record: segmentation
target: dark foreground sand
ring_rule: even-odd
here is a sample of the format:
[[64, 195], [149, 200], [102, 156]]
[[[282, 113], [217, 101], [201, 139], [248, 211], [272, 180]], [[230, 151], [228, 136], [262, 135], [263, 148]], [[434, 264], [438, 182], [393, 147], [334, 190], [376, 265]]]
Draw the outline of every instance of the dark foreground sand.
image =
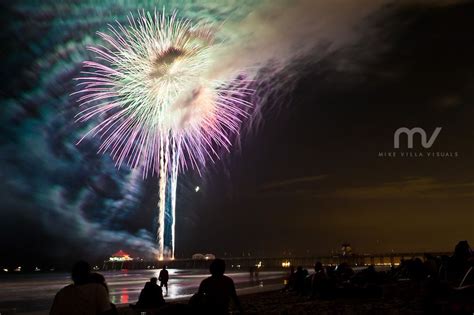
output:
[[[291, 292], [273, 291], [239, 296], [246, 314], [424, 314], [422, 300], [417, 294], [413, 294], [413, 288], [405, 288], [397, 286], [394, 293], [393, 288], [389, 288], [390, 297], [384, 296], [377, 298], [362, 297], [354, 298], [355, 297], [336, 298], [324, 300], [297, 295]], [[147, 314], [179, 314], [184, 312], [186, 301], [176, 303], [169, 303], [165, 309], [155, 313], [151, 313], [147, 312]], [[125, 311], [121, 314], [140, 314], [129, 310]]]
[[423, 314], [422, 309], [421, 302], [416, 299], [384, 298], [339, 298], [328, 300], [323, 300], [297, 296], [291, 293], [285, 293], [278, 291], [245, 296], [241, 297], [244, 308], [247, 314]]

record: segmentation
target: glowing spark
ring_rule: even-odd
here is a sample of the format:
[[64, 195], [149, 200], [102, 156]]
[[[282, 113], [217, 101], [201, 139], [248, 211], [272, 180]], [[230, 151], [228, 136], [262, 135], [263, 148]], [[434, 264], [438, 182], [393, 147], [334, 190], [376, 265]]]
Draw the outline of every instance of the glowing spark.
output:
[[[82, 109], [77, 115], [77, 121], [83, 122], [99, 115], [103, 119], [78, 142], [89, 136], [99, 136], [102, 141], [98, 153], [109, 152], [119, 167], [125, 162], [133, 168], [143, 166], [143, 176], [156, 173], [159, 178], [158, 248], [160, 260], [166, 254], [174, 258], [174, 221], [178, 170], [190, 166], [199, 170], [209, 160], [219, 159], [217, 147], [229, 150], [231, 144], [229, 135], [237, 133], [250, 105], [244, 98], [252, 92], [248, 87], [249, 82], [241, 75], [236, 74], [232, 79], [209, 78], [209, 73], [215, 62], [210, 53], [220, 45], [215, 38], [215, 26], [202, 23], [193, 24], [190, 20], [177, 18], [176, 12], [168, 16], [164, 12], [158, 13], [140, 12], [137, 19], [130, 15], [128, 27], [117, 22], [116, 26], [108, 26], [111, 34], [97, 33], [105, 41], [106, 46], [87, 48], [98, 55], [98, 61], [85, 61], [84, 76], [77, 79], [81, 88], [79, 100]], [[172, 225], [170, 248], [165, 249], [165, 209], [168, 203], [171, 207]], [[167, 189], [171, 194], [167, 200]]]

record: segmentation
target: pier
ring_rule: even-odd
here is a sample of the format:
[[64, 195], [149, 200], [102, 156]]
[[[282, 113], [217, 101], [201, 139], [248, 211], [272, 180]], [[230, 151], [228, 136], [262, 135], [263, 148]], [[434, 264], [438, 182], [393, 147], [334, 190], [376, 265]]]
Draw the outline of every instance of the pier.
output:
[[[347, 263], [352, 266], [367, 266], [371, 265], [378, 266], [398, 266], [402, 260], [417, 258], [423, 259], [426, 254], [437, 256], [450, 255], [453, 253], [443, 252], [405, 252], [403, 253], [360, 254], [354, 254], [346, 256], [342, 255], [314, 256], [263, 257], [218, 257], [225, 260], [229, 269], [247, 269], [252, 266], [260, 266], [269, 269], [275, 269], [288, 268], [291, 266], [303, 266], [307, 268], [312, 267], [316, 261], [320, 261], [324, 265], [334, 266], [343, 263]], [[139, 269], [156, 269], [166, 265], [170, 268], [185, 269], [207, 269], [212, 259], [196, 259], [179, 258], [172, 260], [155, 261], [145, 260], [115, 261], [104, 261], [102, 270]]]

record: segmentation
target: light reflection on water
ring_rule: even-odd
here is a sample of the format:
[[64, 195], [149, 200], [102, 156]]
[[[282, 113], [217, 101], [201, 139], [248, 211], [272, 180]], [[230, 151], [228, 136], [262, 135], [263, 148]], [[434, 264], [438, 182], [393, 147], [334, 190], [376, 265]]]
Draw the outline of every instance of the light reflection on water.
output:
[[118, 290], [115, 290], [115, 289], [109, 293], [111, 302], [114, 304], [128, 304], [129, 302], [129, 298], [128, 289], [126, 288], [122, 288]]
[[123, 304], [128, 303], [129, 301], [129, 295], [127, 294], [127, 290], [128, 289], [124, 288], [123, 287], [122, 292], [120, 303]]
[[[56, 292], [70, 283], [70, 276], [65, 273], [38, 273], [36, 274], [8, 275], [0, 277], [0, 308], [17, 308], [18, 313], [22, 310], [35, 311], [49, 309]], [[110, 271], [101, 272], [107, 280], [111, 302], [115, 304], [127, 304], [136, 302], [142, 288], [151, 277], [158, 277], [160, 269], [146, 270]], [[170, 277], [168, 285], [169, 290], [165, 300], [170, 300], [188, 297], [197, 292], [200, 282], [209, 275], [207, 270], [185, 270], [169, 269]], [[278, 284], [283, 285], [283, 280], [287, 273], [283, 271], [261, 271], [258, 281], [250, 278], [248, 272], [231, 272], [226, 274], [234, 280], [238, 291], [246, 291], [265, 288], [266, 286]]]

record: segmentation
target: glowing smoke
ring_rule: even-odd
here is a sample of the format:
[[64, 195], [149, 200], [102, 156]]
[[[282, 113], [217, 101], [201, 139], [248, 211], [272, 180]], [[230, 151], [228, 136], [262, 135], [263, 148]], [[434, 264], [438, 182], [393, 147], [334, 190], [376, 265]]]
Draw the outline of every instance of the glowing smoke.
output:
[[[250, 105], [244, 98], [252, 92], [247, 86], [249, 81], [237, 72], [231, 79], [209, 79], [204, 75], [213, 62], [209, 51], [219, 45], [214, 42], [213, 27], [199, 24], [193, 25], [190, 20], [178, 19], [175, 12], [170, 16], [156, 11], [152, 14], [141, 12], [136, 20], [132, 14], [129, 19], [129, 26], [125, 27], [118, 23], [117, 27], [110, 26], [110, 34], [98, 33], [108, 46], [88, 48], [99, 56], [98, 61], [85, 61], [84, 77], [78, 78], [82, 90], [75, 92], [82, 95], [78, 100], [85, 109], [77, 114], [78, 121], [83, 122], [100, 115], [108, 115], [99, 124], [91, 129], [82, 139], [90, 135], [103, 138], [99, 152], [109, 151], [119, 166], [125, 161], [133, 168], [142, 166], [144, 175], [157, 173], [159, 178], [158, 225], [157, 233], [159, 258], [169, 257], [174, 259], [174, 231], [177, 175], [180, 168], [185, 168], [188, 163], [193, 167], [199, 168], [206, 164], [207, 159], [220, 158], [214, 147], [222, 147], [228, 150], [231, 144], [228, 133], [237, 133]], [[165, 211], [171, 206], [171, 243], [165, 247]]]
[[[125, 166], [120, 172], [114, 171], [108, 156], [93, 156], [90, 151], [97, 146], [97, 137], [78, 147], [73, 146], [83, 131], [70, 124], [77, 107], [68, 96], [74, 89], [69, 83], [79, 70], [81, 62], [93, 58], [83, 47], [100, 44], [94, 34], [98, 29], [106, 32], [107, 24], [118, 20], [125, 26], [127, 13], [139, 9], [152, 10], [156, 7], [176, 8], [182, 16], [195, 21], [204, 18], [222, 26], [214, 36], [223, 40], [219, 50], [213, 51], [215, 63], [206, 78], [227, 77], [236, 69], [242, 68], [258, 79], [255, 83], [257, 90], [255, 106], [266, 104], [266, 95], [290, 89], [300, 73], [284, 71], [297, 58], [305, 58], [304, 62], [313, 62], [328, 52], [326, 44], [333, 51], [356, 42], [365, 31], [364, 17], [381, 6], [381, 1], [276, 1], [232, 0], [215, 2], [209, 1], [153, 1], [145, 0], [129, 1], [105, 0], [75, 2], [33, 1], [12, 2], [8, 16], [13, 18], [7, 32], [14, 31], [20, 45], [5, 57], [5, 71], [14, 75], [5, 80], [2, 122], [5, 143], [1, 147], [4, 176], [11, 179], [3, 181], [4, 200], [11, 199], [10, 204], [15, 205], [22, 201], [22, 211], [15, 212], [36, 220], [40, 217], [38, 229], [43, 222], [43, 231], [61, 240], [67, 232], [71, 235], [67, 244], [74, 242], [84, 243], [94, 235], [90, 251], [96, 253], [98, 244], [121, 244], [124, 239], [143, 240], [141, 248], [150, 250], [152, 235], [144, 236], [137, 231], [128, 231], [128, 222], [138, 219], [132, 215], [144, 215], [139, 202], [132, 199], [126, 202], [119, 196], [111, 198], [90, 188], [88, 184], [106, 173], [123, 192], [135, 190], [126, 186], [131, 182], [124, 176], [129, 173]], [[78, 203], [74, 198], [79, 190], [91, 190], [93, 197], [80, 194], [91, 202]], [[64, 220], [78, 220], [67, 230], [50, 229], [52, 225], [61, 227]], [[123, 222], [110, 224], [111, 214], [124, 217]], [[61, 203], [55, 203], [58, 187], [62, 187]], [[138, 183], [136, 190], [142, 192], [144, 187], [143, 181], [135, 179]], [[25, 154], [33, 148], [37, 148], [35, 154]], [[77, 232], [73, 225], [88, 233]], [[99, 237], [98, 230], [105, 231]]]
[[[339, 1], [336, 6], [320, 2], [300, 1], [291, 6], [280, 3], [266, 3], [239, 22], [230, 23], [215, 37], [215, 26], [178, 18], [176, 13], [166, 17], [165, 12], [152, 14], [143, 12], [136, 19], [133, 15], [129, 17], [129, 26], [118, 25], [109, 27], [109, 34], [98, 33], [107, 46], [92, 47], [88, 48], [99, 56], [99, 61], [85, 61], [84, 77], [79, 78], [81, 87], [79, 101], [85, 108], [78, 115], [78, 121], [84, 122], [105, 113], [107, 117], [85, 135], [101, 136], [102, 142], [98, 152], [110, 152], [119, 167], [124, 161], [133, 168], [141, 166], [145, 175], [157, 172], [159, 179], [158, 226], [157, 234], [159, 258], [163, 258], [166, 251], [168, 256], [174, 258], [174, 234], [177, 174], [179, 169], [186, 168], [188, 164], [199, 169], [209, 161], [220, 157], [216, 147], [228, 150], [231, 145], [230, 134], [237, 134], [251, 104], [246, 99], [252, 92], [248, 84], [258, 77], [259, 69], [270, 64], [274, 75], [284, 69], [290, 62], [303, 57], [326, 40], [325, 52], [329, 53], [354, 38], [355, 23], [374, 9], [372, 5]], [[171, 245], [165, 249], [165, 212], [171, 203], [172, 230]], [[167, 201], [167, 190], [171, 195]]]
[[[357, 41], [367, 26], [366, 22], [370, 14], [381, 8], [388, 1], [376, 0], [364, 0], [358, 1], [344, 0], [326, 1], [301, 0], [297, 1], [265, 1], [241, 20], [225, 23], [222, 31], [229, 40], [217, 53], [216, 57], [219, 61], [212, 70], [218, 74], [244, 68], [258, 69], [271, 63], [275, 70], [281, 70], [293, 61], [307, 57], [320, 58], [322, 53], [327, 54]], [[317, 51], [322, 45], [324, 50]]]

